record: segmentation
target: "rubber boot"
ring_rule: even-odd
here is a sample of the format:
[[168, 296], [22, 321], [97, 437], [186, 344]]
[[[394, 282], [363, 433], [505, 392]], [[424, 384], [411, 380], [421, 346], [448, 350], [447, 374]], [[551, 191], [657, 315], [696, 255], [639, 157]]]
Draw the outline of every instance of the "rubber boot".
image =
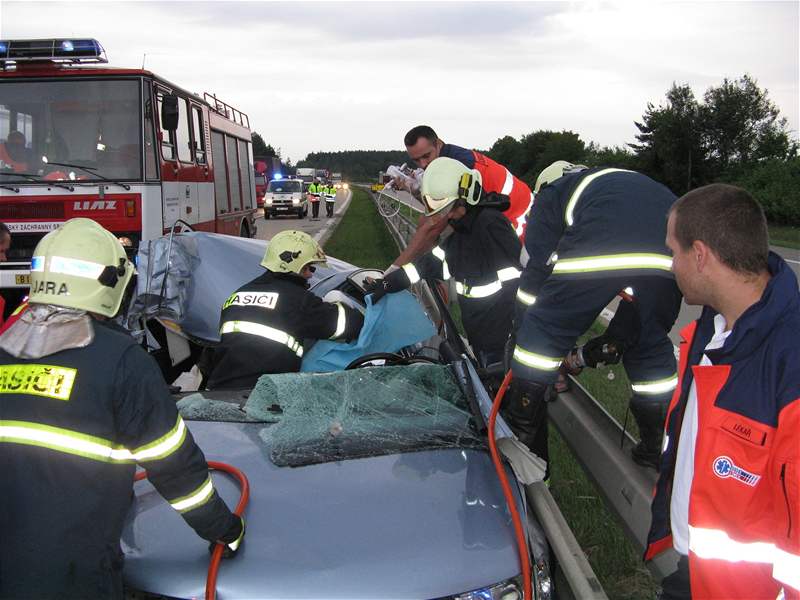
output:
[[667, 402], [652, 398], [644, 399], [638, 396], [633, 396], [630, 402], [630, 410], [636, 421], [640, 432], [640, 441], [631, 451], [633, 460], [638, 464], [658, 470], [662, 446], [663, 433], [667, 407]]
[[[534, 382], [522, 382], [514, 380], [506, 398], [503, 403], [503, 417], [519, 440], [535, 454], [549, 463], [548, 440], [547, 403], [548, 386]], [[545, 478], [549, 477], [549, 469]]]

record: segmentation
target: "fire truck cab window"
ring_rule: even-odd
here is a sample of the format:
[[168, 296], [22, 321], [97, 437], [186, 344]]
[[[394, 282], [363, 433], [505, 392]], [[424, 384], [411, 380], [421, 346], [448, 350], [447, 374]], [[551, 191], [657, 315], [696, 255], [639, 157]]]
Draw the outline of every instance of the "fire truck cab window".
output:
[[[17, 144], [15, 165], [25, 165], [25, 172], [42, 177], [55, 173], [81, 181], [95, 181], [105, 178], [116, 180], [142, 180], [142, 103], [139, 80], [133, 79], [73, 80], [63, 79], [58, 81], [9, 81], [0, 86], [0, 143], [6, 143], [10, 134], [15, 131], [11, 145]], [[14, 170], [13, 166], [3, 163], [0, 170]], [[55, 163], [66, 163], [77, 166], [65, 167]]]
[[[231, 208], [234, 212], [242, 209], [242, 201], [240, 185], [240, 176], [236, 138], [227, 135], [225, 136], [226, 146], [226, 152], [227, 168], [230, 182]], [[246, 161], [246, 156], [241, 159]]]
[[192, 107], [194, 134], [194, 143], [195, 159], [198, 164], [206, 164], [206, 159], [205, 142], [203, 120], [201, 108], [196, 107]]
[[229, 212], [229, 201], [228, 184], [225, 153], [224, 137], [222, 133], [212, 130], [211, 135], [212, 156], [213, 162], [214, 186], [215, 193], [217, 214], [223, 214]]
[[179, 116], [178, 125], [175, 133], [178, 158], [181, 161], [186, 163], [193, 162], [190, 132], [192, 125], [188, 112], [186, 99], [179, 96], [178, 101]]

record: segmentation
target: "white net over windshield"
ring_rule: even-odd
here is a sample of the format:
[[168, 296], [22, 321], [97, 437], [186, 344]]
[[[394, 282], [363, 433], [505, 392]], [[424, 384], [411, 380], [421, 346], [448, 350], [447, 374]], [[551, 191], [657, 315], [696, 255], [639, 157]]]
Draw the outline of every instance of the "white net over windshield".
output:
[[272, 461], [279, 466], [300, 466], [324, 462], [439, 448], [483, 448], [483, 441], [471, 427], [472, 416], [448, 365], [417, 364], [406, 366], [364, 368], [330, 373], [293, 373], [261, 376], [244, 407], [247, 416], [260, 420], [274, 420], [276, 407], [280, 407], [282, 414], [278, 423], [264, 428], [260, 435], [269, 448]]

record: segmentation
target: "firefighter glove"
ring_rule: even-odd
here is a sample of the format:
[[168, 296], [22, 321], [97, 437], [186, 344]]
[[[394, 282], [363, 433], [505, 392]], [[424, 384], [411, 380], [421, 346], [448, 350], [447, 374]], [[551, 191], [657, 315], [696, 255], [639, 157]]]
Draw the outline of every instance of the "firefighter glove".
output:
[[235, 515], [235, 519], [234, 523], [220, 539], [210, 544], [209, 551], [213, 552], [216, 545], [223, 544], [223, 551], [222, 558], [226, 559], [234, 557], [240, 548], [245, 534], [245, 524], [243, 518]]

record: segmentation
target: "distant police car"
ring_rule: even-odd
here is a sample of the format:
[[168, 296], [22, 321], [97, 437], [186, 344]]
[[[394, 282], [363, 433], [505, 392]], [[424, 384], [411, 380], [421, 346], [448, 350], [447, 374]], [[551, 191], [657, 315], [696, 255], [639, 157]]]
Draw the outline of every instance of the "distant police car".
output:
[[279, 215], [295, 215], [299, 218], [303, 218], [308, 213], [308, 200], [302, 181], [298, 179], [272, 179], [267, 186], [264, 197], [264, 217], [268, 218]]

